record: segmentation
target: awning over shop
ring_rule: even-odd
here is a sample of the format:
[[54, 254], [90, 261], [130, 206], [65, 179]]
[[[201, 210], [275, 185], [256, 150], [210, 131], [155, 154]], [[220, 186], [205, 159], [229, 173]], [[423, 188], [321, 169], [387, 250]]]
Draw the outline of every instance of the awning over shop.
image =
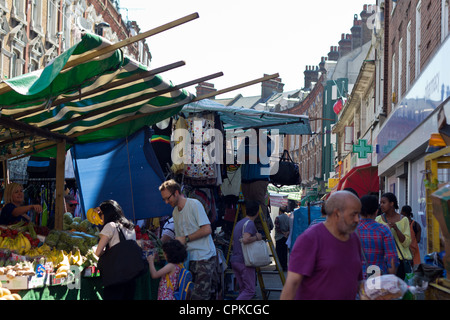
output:
[[182, 110], [183, 112], [190, 113], [212, 111], [218, 112], [221, 119], [225, 124], [225, 129], [230, 130], [249, 129], [253, 128], [264, 129], [278, 129], [280, 134], [303, 135], [311, 135], [312, 133], [308, 116], [301, 115], [287, 114], [262, 111], [251, 109], [226, 106], [212, 100], [205, 99], [196, 102], [190, 103], [184, 106]]
[[288, 200], [300, 201], [302, 196], [302, 190], [301, 186], [284, 186], [280, 188], [277, 187], [271, 184], [269, 184], [268, 189], [269, 193], [272, 194], [277, 194], [281, 195], [286, 196]]
[[379, 192], [379, 180], [378, 171], [377, 167], [374, 167], [370, 164], [361, 166], [352, 168], [339, 182], [336, 189], [338, 190], [342, 190], [346, 188], [353, 188], [357, 192], [359, 197], [366, 195], [372, 192]]
[[[179, 112], [183, 105], [191, 101], [194, 97], [186, 91], [163, 80], [159, 73], [170, 69], [158, 68], [153, 71], [125, 56], [120, 49], [88, 59], [82, 59], [88, 54], [99, 52], [112, 45], [106, 40], [93, 34], [85, 34], [80, 42], [67, 50], [42, 70], [38, 70], [15, 78], [4, 80], [0, 85], [0, 105], [1, 109], [0, 126], [0, 161], [12, 153], [35, 153], [55, 145], [54, 140], [66, 140], [69, 145], [122, 138], [132, 134], [144, 126], [156, 123]], [[41, 156], [55, 156], [54, 148]]]

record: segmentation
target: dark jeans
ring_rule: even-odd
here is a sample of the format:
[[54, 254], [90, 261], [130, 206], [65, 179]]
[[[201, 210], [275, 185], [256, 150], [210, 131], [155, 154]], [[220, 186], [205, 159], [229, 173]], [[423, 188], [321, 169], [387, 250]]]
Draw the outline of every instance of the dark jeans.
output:
[[287, 238], [284, 237], [276, 241], [276, 251], [280, 264], [280, 265], [283, 270], [283, 271], [287, 271], [287, 264], [288, 258], [287, 260], [288, 253], [288, 249], [286, 241], [287, 241]]

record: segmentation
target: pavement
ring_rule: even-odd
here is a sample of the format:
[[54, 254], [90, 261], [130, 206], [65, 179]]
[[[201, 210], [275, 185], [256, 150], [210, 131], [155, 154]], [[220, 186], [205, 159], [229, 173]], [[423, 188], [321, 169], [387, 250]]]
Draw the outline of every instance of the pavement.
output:
[[[267, 300], [278, 300], [281, 294], [282, 286], [283, 288], [282, 281], [280, 275], [278, 271], [276, 271], [276, 266], [273, 261], [272, 264], [265, 267], [261, 268], [264, 284], [264, 288], [274, 290], [266, 291], [266, 296]], [[225, 287], [225, 291], [224, 300], [233, 300], [237, 297], [238, 293], [237, 284], [234, 275], [233, 271], [231, 269], [227, 269], [224, 275]], [[258, 279], [255, 274], [256, 280], [256, 289], [254, 298], [251, 300], [264, 300], [263, 295]], [[284, 277], [286, 278], [288, 272], [284, 272]]]
[[[266, 296], [267, 300], [279, 300], [283, 286], [281, 278], [279, 273], [274, 262], [268, 266], [261, 268], [264, 285], [265, 289], [276, 289], [274, 290], [266, 291]], [[258, 279], [256, 281], [257, 286], [256, 287], [256, 294], [254, 300], [263, 300], [263, 297], [260, 285]], [[286, 280], [287, 272], [284, 272], [284, 277]]]

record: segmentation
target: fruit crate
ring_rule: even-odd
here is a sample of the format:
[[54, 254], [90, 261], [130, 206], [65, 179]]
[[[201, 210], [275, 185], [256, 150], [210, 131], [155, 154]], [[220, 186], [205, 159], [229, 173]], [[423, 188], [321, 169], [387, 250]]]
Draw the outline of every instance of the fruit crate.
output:
[[0, 275], [0, 281], [2, 285], [2, 287], [11, 290], [24, 290], [28, 289], [28, 276], [18, 276], [13, 278], [9, 278], [5, 275]]

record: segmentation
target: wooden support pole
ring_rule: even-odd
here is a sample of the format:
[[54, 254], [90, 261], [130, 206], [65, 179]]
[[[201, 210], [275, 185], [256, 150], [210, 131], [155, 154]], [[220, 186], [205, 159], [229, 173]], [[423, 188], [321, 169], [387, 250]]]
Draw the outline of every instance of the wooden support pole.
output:
[[149, 37], [168, 30], [198, 18], [199, 17], [198, 13], [194, 13], [189, 15], [173, 21], [158, 27], [137, 35], [126, 39], [119, 42], [98, 50], [93, 50], [85, 53], [79, 56], [78, 58], [67, 62], [63, 69], [63, 70], [83, 63], [105, 54], [109, 53], [121, 48], [142, 40]]
[[66, 144], [65, 140], [57, 144], [56, 170], [56, 188], [55, 211], [55, 230], [63, 230], [63, 215], [65, 210], [64, 207], [64, 190], [65, 168]]
[[191, 102], [199, 101], [201, 100], [210, 98], [219, 95], [233, 91], [252, 85], [279, 77], [279, 73], [275, 73], [277, 74], [270, 75], [257, 79], [250, 81], [237, 85], [220, 90], [206, 94], [202, 96], [196, 98]]
[[[222, 71], [214, 74], [186, 82], [182, 84], [167, 88], [167, 89], [146, 94], [140, 96], [126, 101], [117, 103], [102, 109], [94, 111], [78, 117], [57, 123], [53, 125], [47, 127], [47, 128], [54, 129], [82, 120], [95, 116], [99, 114], [115, 110], [115, 109], [122, 108], [128, 105], [136, 103], [142, 103], [160, 95], [171, 92], [203, 82], [222, 76], [223, 75]], [[146, 113], [129, 117], [107, 125], [102, 127], [91, 130], [87, 130], [83, 132], [74, 134], [70, 136], [71, 139], [89, 133], [108, 127], [116, 125], [120, 123], [131, 121], [136, 119], [150, 115], [152, 113]], [[154, 112], [159, 112], [164, 110], [164, 107], [160, 108]]]
[[[116, 80], [106, 84], [98, 88], [91, 91], [84, 92], [75, 96], [73, 96], [56, 100], [51, 104], [51, 108], [61, 104], [65, 104], [70, 102], [76, 100], [92, 95], [112, 89], [138, 81], [153, 76], [157, 75], [162, 73], [185, 65], [185, 61], [179, 61], [174, 63], [154, 69], [144, 72], [133, 75], [125, 78]], [[24, 116], [27, 116], [35, 112], [44, 111], [42, 105], [32, 109], [29, 109], [23, 112], [12, 115], [11, 118], [18, 119]], [[8, 110], [9, 106], [6, 106], [4, 108]], [[50, 110], [45, 110], [46, 113]]]

